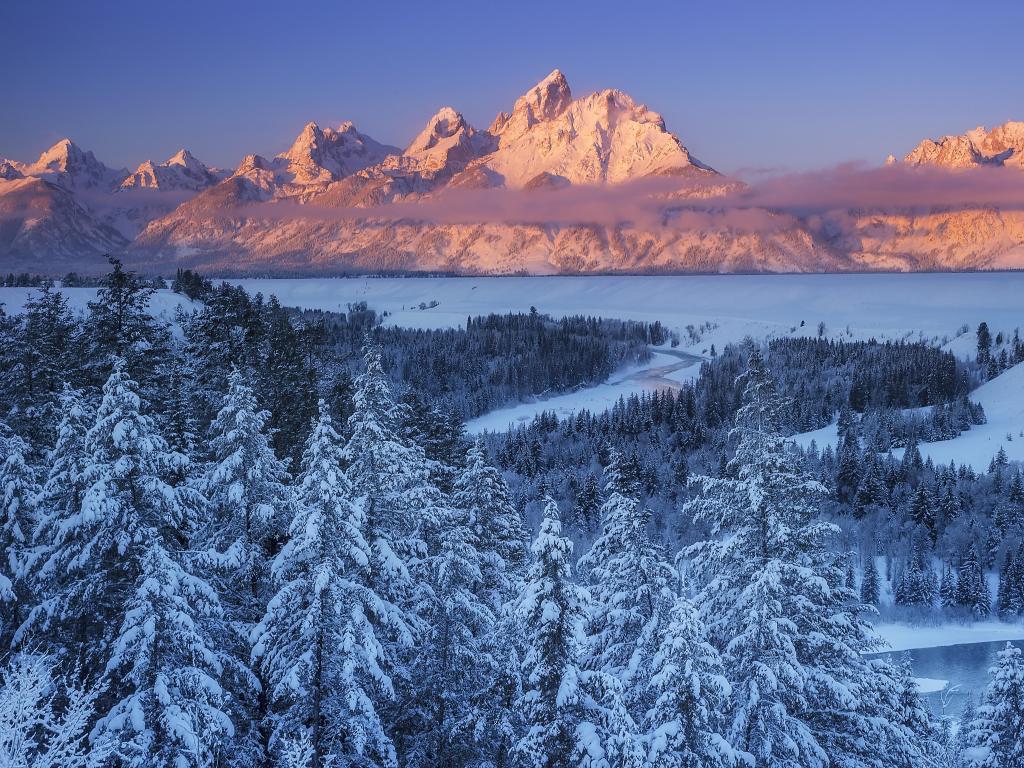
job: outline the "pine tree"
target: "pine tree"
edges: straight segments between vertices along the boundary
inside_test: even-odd
[[[991,609],[991,599],[984,573],[974,546],[969,546],[962,557],[958,569],[957,603],[968,610],[977,618],[983,618],[989,616]]]
[[[976,332],[977,342],[977,353],[976,360],[979,365],[983,366],[987,366],[991,359],[991,349],[992,341],[990,332],[986,322],[981,322],[978,327]]]
[[[1000,572],[996,601],[996,609],[1000,617],[1007,619],[1014,617],[1018,611],[1015,599],[1018,587],[1017,578],[1017,568],[1012,551],[1007,551]]]
[[[1006,648],[998,653],[996,662],[990,671],[992,677],[984,695],[971,731],[973,743],[984,750],[985,754],[980,764],[982,768],[1014,768],[1024,764],[1024,659],[1019,648],[1007,642]]]
[[[103,671],[112,652],[116,634],[127,611],[126,601],[138,585],[144,556],[156,539],[170,551],[180,548],[182,533],[192,526],[205,501],[194,490],[169,484],[168,479],[180,475],[189,463],[187,457],[170,451],[148,415],[143,413],[137,386],[119,360],[103,388],[103,397],[93,425],[85,436],[81,476],[75,479],[75,415],[66,413],[57,453],[64,451],[65,474],[51,475],[43,496],[56,502],[47,508],[39,544],[47,555],[40,559],[35,580],[45,586],[25,628],[44,632],[81,664],[86,678],[93,679]]]
[[[91,740],[110,747],[119,765],[134,768],[203,768],[216,765],[223,755],[225,743],[234,733],[234,726],[225,711],[225,695],[219,681],[224,665],[205,628],[205,620],[219,615],[220,609],[216,594],[206,582],[187,573],[166,550],[156,530],[145,531],[148,547],[142,556],[137,586],[127,605],[120,631],[113,644],[107,671],[116,676],[125,692],[93,730]]]
[[[36,513],[35,509],[39,489],[34,468],[27,463],[28,446],[19,436],[0,432],[0,607],[0,647],[7,648],[14,632],[22,618],[22,606],[27,600],[26,568],[30,558],[29,549],[32,530],[35,524]]]
[[[754,763],[789,768],[835,764],[880,764],[898,755],[914,754],[912,734],[889,720],[891,699],[881,694],[893,685],[887,671],[864,660],[861,654],[875,645],[863,614],[867,610],[843,584],[842,559],[830,551],[827,543],[838,532],[835,526],[814,520],[825,489],[804,472],[795,453],[778,431],[784,406],[758,350],[753,351],[743,379],[743,405],[736,414],[737,450],[724,478],[701,477],[694,480],[696,497],[683,508],[696,519],[707,523],[715,538],[687,548],[696,574],[703,586],[697,601],[713,641],[722,652],[733,693],[725,736]]]
[[[357,390],[354,397],[355,411],[347,424],[351,435],[343,450],[342,459],[355,494],[366,497],[368,518],[366,532],[376,562],[372,570],[380,592],[396,602],[409,604],[412,583],[409,572],[427,555],[427,539],[438,534],[445,504],[438,489],[431,483],[428,463],[422,450],[403,441],[398,434],[398,411],[383,369],[380,349],[370,343],[365,350],[366,372],[357,379]]]
[[[667,561],[662,547],[651,539],[647,531],[650,513],[635,496],[635,488],[621,475],[619,454],[613,452],[611,464],[606,470],[605,502],[601,506],[602,534],[580,560],[579,569],[589,585],[594,607],[589,622],[591,668],[602,670],[618,678],[627,694],[628,704],[635,718],[642,717],[649,705],[646,681],[651,677],[651,665],[668,612],[674,600],[673,588],[678,577]]]
[[[169,342],[169,333],[166,327],[157,322],[148,309],[153,290],[145,286],[135,273],[124,270],[120,259],[110,258],[112,270],[103,280],[95,300],[88,305],[89,311],[84,328],[89,364],[93,370],[93,380],[99,384],[119,361],[127,373],[145,389],[152,379],[156,364]]]
[[[935,502],[926,482],[920,482],[918,486],[911,506],[910,519],[927,531],[934,542],[936,535],[936,523]]]
[[[213,458],[197,484],[208,500],[206,520],[196,536],[196,549],[203,553],[196,559],[211,571],[226,613],[222,641],[232,656],[226,680],[237,706],[249,701],[256,705],[236,721],[257,726],[265,723],[268,709],[267,686],[249,666],[249,634],[262,617],[270,597],[270,563],[279,548],[287,522],[294,516],[294,501],[285,464],[275,456],[268,433],[269,412],[258,409],[255,394],[238,368],[233,368],[221,408],[211,426],[208,444]],[[252,731],[242,726],[234,752],[236,760],[253,759],[268,748],[269,733]]]
[[[400,611],[368,585],[372,551],[364,538],[365,514],[341,468],[342,446],[325,404],[321,401],[318,420],[306,443],[298,485],[298,508],[289,528],[289,539],[273,561],[273,578],[278,591],[269,602],[264,617],[253,633],[253,657],[269,682],[274,708],[272,749],[282,750],[287,741],[308,738],[312,749],[312,768],[330,764],[359,765],[362,759],[372,765],[396,765],[395,750],[378,713],[380,702],[394,692],[376,627],[384,627],[410,644],[412,637]]]
[[[944,566],[939,593],[941,607],[945,609],[951,609],[957,605],[958,584],[954,570],[948,564]]]
[[[715,648],[706,641],[706,629],[692,604],[684,597],[679,597],[675,601],[652,665],[654,672],[649,681],[654,703],[645,716],[647,764],[653,768],[707,768],[731,766],[736,763],[736,753],[722,733],[724,724],[721,714],[732,691],[725,677],[721,659]]]
[[[511,500],[507,484],[496,469],[487,463],[482,441],[478,440],[469,448],[464,467],[455,482],[451,506],[468,514],[467,521],[480,562],[481,576],[481,589],[491,610],[497,614],[520,589],[528,552],[526,530],[522,515]]]
[[[617,680],[601,673],[589,673],[582,668],[585,643],[583,627],[587,612],[587,594],[572,582],[571,562],[572,542],[563,537],[557,504],[550,497],[545,500],[544,518],[532,548],[534,558],[518,608],[526,638],[526,653],[523,663],[524,694],[519,704],[525,721],[525,732],[514,747],[514,761],[523,768],[598,768],[609,751],[616,751],[609,742],[606,724],[613,715],[620,724],[629,721],[621,706],[600,706],[599,702],[616,698]],[[621,757],[632,755],[636,763],[622,758],[620,765],[639,765],[642,759],[634,741],[632,753],[623,742],[622,730],[630,730],[628,723],[624,729],[617,727]]]
[[[862,603],[877,607],[880,602],[880,578],[875,561],[874,556],[869,556],[866,561],[863,574],[860,592],[860,598]]]
[[[496,616],[485,599],[493,596],[489,593],[479,594],[484,575],[469,511],[454,507],[445,522],[441,550],[428,556],[424,569],[427,583],[421,593],[418,616],[423,623],[408,675],[415,685],[415,694],[403,709],[397,729],[404,734],[401,752],[407,765],[426,765],[440,755],[449,766],[476,765],[490,753],[491,746],[477,743],[475,737],[487,717],[477,708],[499,673],[500,661],[491,655],[490,640],[496,629]]]

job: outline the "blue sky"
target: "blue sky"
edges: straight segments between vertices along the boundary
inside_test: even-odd
[[[0,5],[0,99],[0,155],[27,161],[65,134],[111,165],[133,166],[145,158],[162,160],[184,145],[206,162],[233,167],[246,152],[272,154],[285,148],[307,120],[333,125],[347,118],[379,140],[404,146],[438,107],[451,104],[480,128],[555,66],[564,71],[576,96],[605,87],[619,87],[657,111],[697,157],[726,172],[752,168],[809,169],[850,161],[880,162],[888,152],[905,153],[921,138],[1024,117],[1024,81],[1020,51],[1024,2],[995,0],[982,6],[940,2],[557,2],[280,2],[34,2],[11,0]]]

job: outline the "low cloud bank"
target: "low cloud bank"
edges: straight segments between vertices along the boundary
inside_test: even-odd
[[[989,208],[1024,210],[1024,172],[1010,168],[986,168],[952,171],[939,168],[896,165],[877,168],[845,165],[821,171],[776,175],[747,185],[721,176],[695,177],[654,177],[617,185],[570,187],[558,190],[449,190],[419,201],[390,203],[364,207],[334,207],[286,202],[256,204],[233,212],[264,219],[336,222],[361,220],[412,221],[438,224],[631,225],[641,229],[671,228],[688,230],[726,227],[742,231],[782,231],[799,219],[829,212],[851,211],[912,212]]]

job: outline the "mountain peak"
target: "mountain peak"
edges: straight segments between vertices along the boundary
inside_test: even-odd
[[[40,154],[39,159],[34,163],[24,168],[24,174],[28,176],[48,177],[51,181],[67,188],[100,188],[113,189],[127,174],[127,170],[114,170],[101,163],[91,151],[83,150],[67,137],[57,142]]]
[[[119,190],[138,189],[184,190],[199,191],[217,182],[220,177],[187,150],[183,148],[163,162],[156,165],[151,159],[141,163],[136,170],[125,178],[120,185]]]
[[[904,162],[913,165],[936,165],[948,168],[970,168],[984,165],[1011,166],[1024,169],[1024,121],[1008,121],[989,130],[981,125],[960,135],[947,135],[936,140],[926,139],[921,142],[905,157]]]
[[[405,151],[404,156],[415,159],[418,169],[434,175],[443,170],[449,175],[462,169],[471,161],[493,150],[495,141],[491,135],[478,131],[466,121],[463,115],[451,107],[445,106],[429,119],[425,127],[413,140]]]
[[[572,102],[572,94],[567,80],[560,70],[556,69],[517,99],[511,113],[500,113],[492,124],[490,132],[500,137],[502,145],[515,140],[521,136],[535,124],[555,120],[567,110]]]

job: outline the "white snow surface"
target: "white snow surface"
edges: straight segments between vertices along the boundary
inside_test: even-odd
[[[169,322],[173,320],[175,311],[179,306],[188,309],[198,306],[184,295],[176,293],[168,289],[156,290],[150,299],[150,307],[153,315]],[[27,300],[36,292],[36,288],[14,287],[0,287],[0,301],[6,314],[13,315],[23,312]],[[67,298],[69,307],[73,312],[82,313],[86,311],[89,303],[95,300],[98,288],[65,288],[57,286],[56,288]]]
[[[912,649],[938,647],[996,641],[1024,641],[1024,623],[1006,623],[994,621],[984,621],[970,624],[950,623],[928,626],[914,626],[905,624],[887,623],[874,625],[875,632],[888,644],[882,651],[898,652]]]
[[[585,409],[593,413],[600,413],[612,407],[620,399],[641,391],[651,391],[669,388],[677,389],[682,382],[696,377],[699,372],[701,359],[695,356],[681,357],[673,355],[671,351],[661,350],[655,353],[650,361],[619,371],[603,384],[547,398],[543,398],[495,410],[467,422],[466,431],[471,434],[506,431],[510,427],[529,422],[542,412],[553,412],[561,419]]]
[[[949,685],[949,681],[940,679],[930,678],[913,678],[921,694],[928,694],[943,691]]]
[[[931,458],[936,465],[947,465],[952,461],[959,465],[968,465],[978,472],[986,471],[992,459],[1002,447],[1010,461],[1024,461],[1024,364],[1018,364],[970,393],[970,399],[981,404],[986,414],[986,423],[974,426],[953,439],[928,443],[920,443],[918,447],[923,459]],[[837,447],[838,442],[837,425],[833,423],[817,430],[793,435],[793,442],[806,449],[813,441],[820,451],[827,446]],[[904,448],[892,451],[897,460],[903,458]]]
[[[650,276],[554,276],[536,277],[231,279],[251,292],[277,295],[284,305],[343,311],[348,303],[366,301],[373,309],[389,311],[388,323],[407,327],[442,328],[463,326],[468,315],[529,311],[531,306],[555,317],[578,314],[647,321],[658,320],[683,334],[681,350],[699,354],[749,335],[755,338],[817,335],[817,323],[825,322],[825,336],[844,339],[925,340],[948,346],[960,356],[974,351],[974,329],[985,320],[994,334],[1024,326],[1024,273],[823,274]],[[704,323],[718,324],[693,343],[686,336],[685,327]],[[421,311],[417,306],[434,302],[439,306]],[[957,339],[958,329],[967,324],[969,331]]]

